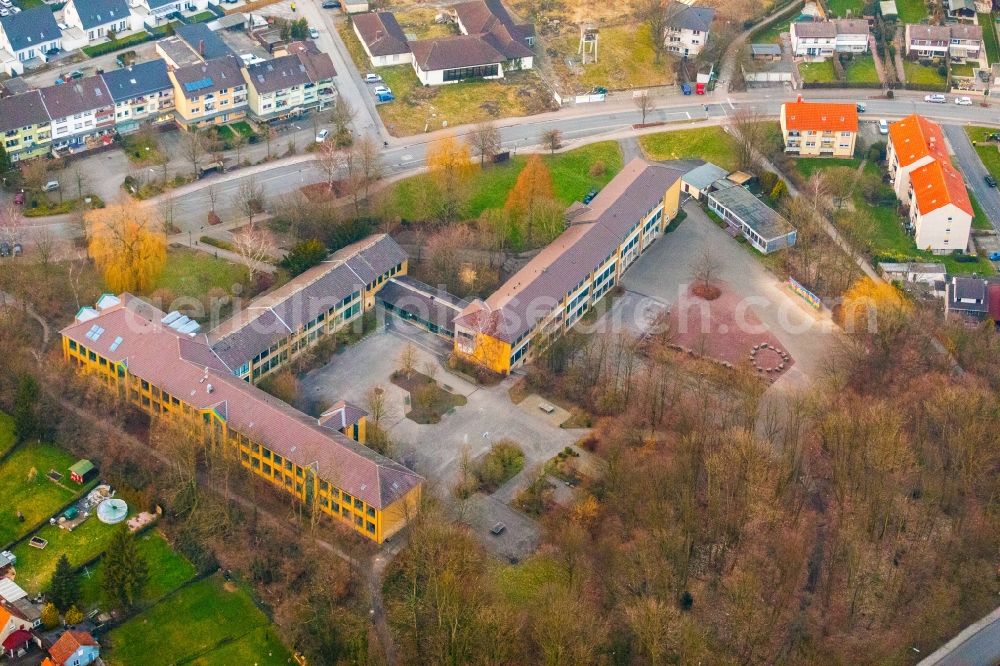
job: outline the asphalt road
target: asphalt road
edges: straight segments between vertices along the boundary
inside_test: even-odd
[[[972,625],[931,655],[920,662],[917,666],[997,666],[1000,662],[1000,608],[978,622]]]
[[[946,137],[952,147],[961,172],[968,187],[972,192],[980,206],[995,228],[1000,232],[1000,192],[997,188],[988,186],[984,179],[988,172],[983,165],[976,151],[962,126],[952,125],[945,125],[943,129]]]

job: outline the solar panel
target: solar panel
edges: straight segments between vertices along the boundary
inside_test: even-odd
[[[117,336],[113,342],[110,347],[110,351],[116,351],[117,349],[123,341],[123,339],[121,336]]]
[[[190,92],[204,88],[212,85],[212,78],[203,78],[195,81],[184,84],[184,87],[187,92]]]

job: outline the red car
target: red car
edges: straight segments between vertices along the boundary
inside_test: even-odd
[[[15,204],[19,205],[23,205],[25,200],[25,195],[23,191],[15,193],[13,200]]]

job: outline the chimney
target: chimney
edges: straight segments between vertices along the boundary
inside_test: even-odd
[[[801,103],[803,100],[802,95],[798,93],[796,101],[797,103]]]
[[[381,31],[380,29],[376,31],[375,37],[375,41],[378,41],[382,36],[382,29]]]
[[[213,385],[210,383],[209,383],[206,388],[207,388],[207,392],[210,394],[213,393],[214,389]]]

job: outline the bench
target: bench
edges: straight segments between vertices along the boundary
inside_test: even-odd
[[[555,411],[555,407],[548,403],[543,402],[538,405],[539,409],[546,413],[552,415]]]

